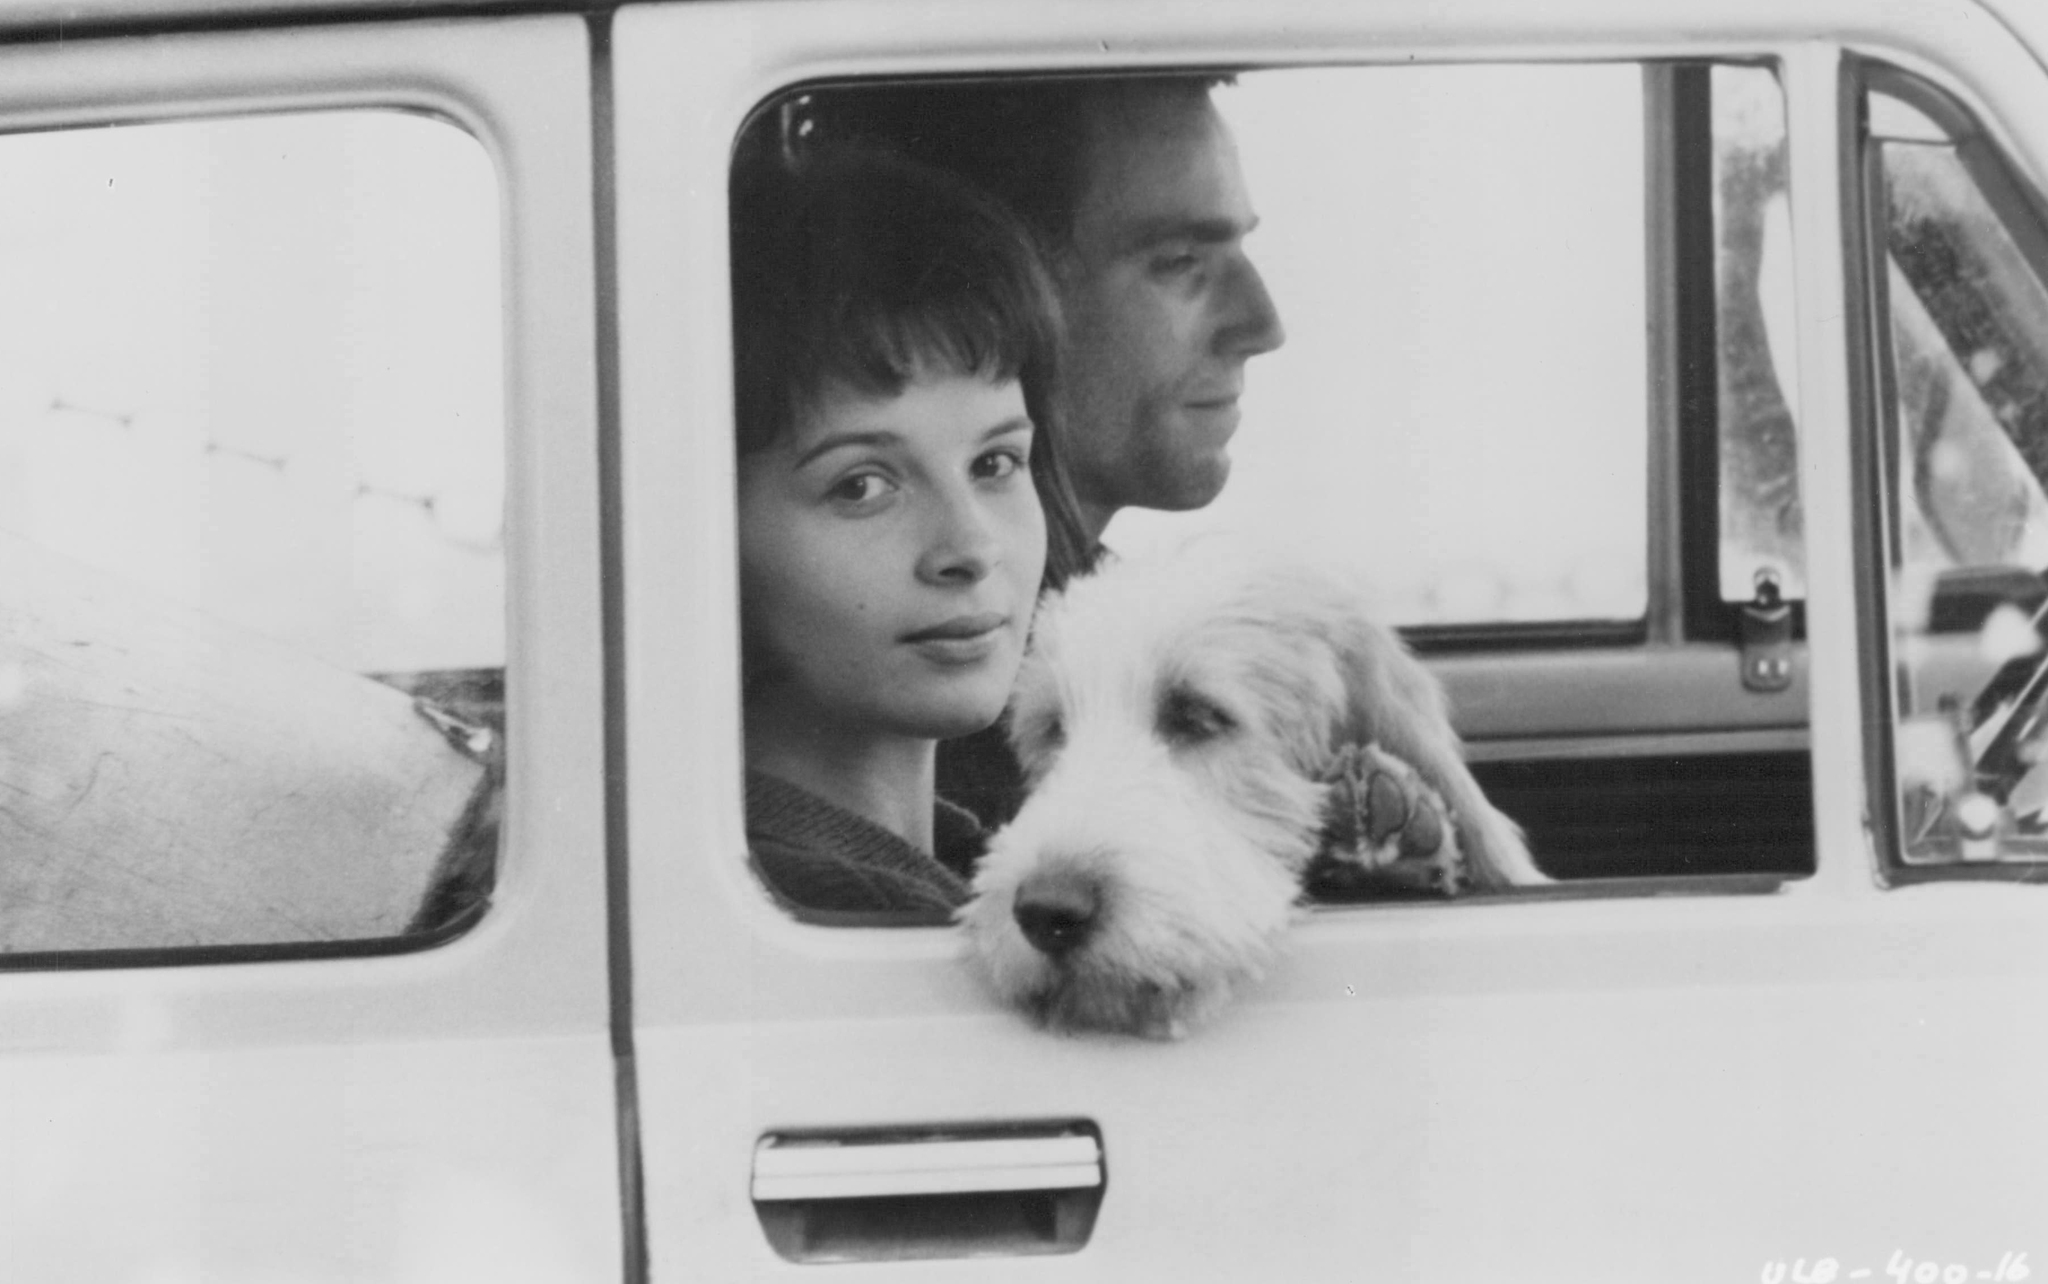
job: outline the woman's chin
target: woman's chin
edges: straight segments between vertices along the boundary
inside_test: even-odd
[[[901,690],[906,698],[903,712],[918,725],[915,734],[933,739],[953,739],[980,731],[994,723],[1006,708],[1015,678],[1015,663],[983,665],[979,672],[953,672],[938,682],[921,684],[918,690]]]
[[[943,705],[927,709],[920,721],[919,734],[937,740],[955,739],[982,731],[997,721],[1007,702],[1007,692],[1002,692],[993,698],[949,701]]]

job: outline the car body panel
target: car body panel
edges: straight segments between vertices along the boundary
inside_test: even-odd
[[[595,365],[588,43],[579,19],[543,17],[483,23],[182,35],[0,48],[0,127],[13,130],[367,105],[431,112],[481,140],[498,170],[506,304],[513,669],[549,680],[512,682],[511,724],[549,752],[515,749],[497,904],[474,931],[437,949],[371,956],[195,962],[175,949],[117,958],[45,956],[0,974],[1,1260],[9,1277],[49,1281],[450,1279],[461,1264],[497,1263],[487,1278],[601,1278],[618,1270],[623,1253],[606,941],[595,461]]]
[[[990,1005],[943,930],[844,932],[788,922],[746,872],[739,805],[737,651],[730,617],[700,606],[734,599],[727,327],[722,282],[723,192],[709,180],[749,107],[781,86],[815,78],[1029,68],[1520,58],[1767,57],[1784,68],[1791,132],[1809,568],[1809,656],[1858,654],[1857,543],[1836,107],[1845,46],[1925,70],[1999,120],[2048,120],[2048,78],[2006,29],[1967,6],[1735,5],[1700,11],[1641,5],[1066,6],[971,12],[928,5],[630,6],[619,14],[622,365],[629,643],[629,665],[636,1015],[653,1279],[767,1277],[813,1270],[779,1260],[749,1221],[744,1180],[763,1133],[1083,1118],[1099,1125],[1110,1184],[1092,1242],[1074,1257],[953,1263],[948,1278],[1746,1278],[1775,1260],[1832,1258],[1880,1272],[1893,1249],[1990,1265],[2024,1244],[2048,1169],[2027,1067],[2045,1046],[2024,1015],[2048,989],[2048,899],[2011,885],[1880,890],[1868,836],[1862,677],[1852,664],[1808,664],[1819,872],[1772,893],[1319,910],[1296,932],[1286,961],[1228,1016],[1182,1043],[1050,1037]],[[1470,727],[1510,739],[1538,730],[1514,705],[1516,664],[1448,658]],[[1631,720],[1603,710],[1573,730],[1604,736]],[[840,1265],[849,1280],[901,1269]],[[1961,1184],[1915,1180],[1923,1162]]]

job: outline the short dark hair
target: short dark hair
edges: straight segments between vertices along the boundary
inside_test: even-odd
[[[742,456],[771,448],[791,432],[797,416],[833,384],[871,395],[895,395],[924,370],[935,369],[1019,384],[1036,431],[1031,469],[1048,530],[1047,582],[1055,586],[1086,564],[1088,552],[1071,487],[1058,463],[1055,388],[1060,335],[1057,295],[1027,233],[997,202],[958,179],[869,146],[817,148],[792,158],[779,147],[743,146],[735,167],[732,201],[737,447]]]
[[[1085,191],[1092,124],[1103,112],[1132,97],[1156,95],[1206,99],[1212,89],[1233,79],[1228,72],[1205,71],[906,83],[816,90],[805,96],[795,127],[824,138],[879,140],[922,163],[958,175],[991,194],[1024,221],[1046,252],[1058,252],[1070,242],[1075,211]]]

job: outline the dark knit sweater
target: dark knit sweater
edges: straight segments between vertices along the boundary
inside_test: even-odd
[[[774,776],[748,770],[746,785],[747,833],[753,860],[763,879],[780,898],[808,918],[884,914],[900,922],[945,922],[969,896],[967,883],[984,842],[983,830],[970,813],[938,799],[933,820],[937,859],[883,827]]]
[[[1011,821],[1021,806],[1025,793],[1024,774],[1008,739],[1008,714],[980,732],[939,743],[936,756],[936,788],[943,797],[973,813],[987,830],[994,831]]]

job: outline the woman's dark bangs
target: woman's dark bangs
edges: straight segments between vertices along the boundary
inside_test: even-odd
[[[878,395],[896,395],[919,374],[941,371],[999,382],[1017,380],[1043,346],[1031,313],[1014,317],[985,298],[956,298],[934,302],[914,310],[875,311],[836,330],[829,341],[837,351],[826,353],[818,368],[823,381],[842,381],[859,390]]]

